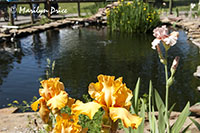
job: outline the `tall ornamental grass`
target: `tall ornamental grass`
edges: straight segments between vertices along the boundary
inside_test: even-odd
[[[125,1],[118,2],[118,6],[116,6],[111,9],[107,9],[106,11],[107,15],[107,19],[108,25],[109,26],[111,30],[116,30],[122,32],[126,32],[130,33],[135,32],[145,33],[148,31],[152,30],[157,26],[159,25],[160,21],[159,12],[147,3],[145,3],[139,0],[140,1],[124,2]]]

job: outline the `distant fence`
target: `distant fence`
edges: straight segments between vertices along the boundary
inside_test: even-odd
[[[57,1],[45,0],[34,1],[28,0],[30,1],[14,1],[10,2],[4,1],[0,1],[0,5],[6,5],[8,8],[9,17],[10,25],[14,25],[14,20],[12,12],[12,5],[17,4],[28,4],[30,5],[30,9],[33,9],[33,5],[31,4],[40,4],[42,3],[46,5],[48,11],[47,15],[49,19],[51,16],[51,4],[56,2],[59,3],[77,3],[78,11],[78,16],[80,16],[80,3],[83,2],[105,2],[105,0],[55,0]],[[31,19],[31,23],[32,23],[36,22],[34,20],[33,14],[34,13],[30,12]]]

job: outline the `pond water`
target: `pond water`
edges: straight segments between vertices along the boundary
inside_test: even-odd
[[[148,84],[151,79],[154,87],[160,92],[163,98],[165,94],[164,81],[165,83],[164,67],[159,61],[157,54],[157,52],[151,49],[151,43],[154,38],[151,34],[140,34],[128,35],[116,33],[112,34],[105,29],[98,29],[90,27],[74,30],[67,28],[51,30],[21,38],[14,44],[5,43],[0,45],[6,47],[6,51],[1,48],[0,55],[0,108],[5,107],[14,100],[21,102],[24,100],[31,101],[34,95],[35,96],[39,97],[38,90],[40,86],[39,78],[45,78],[46,65],[47,65],[46,59],[48,58],[56,61],[54,76],[56,77],[60,77],[65,86],[66,90],[71,97],[81,99],[83,94],[87,93],[89,83],[98,81],[96,77],[100,74],[114,75],[118,77],[122,76],[124,81],[129,88],[133,89],[139,76],[141,79],[141,89],[140,94],[148,93]],[[169,63],[171,66],[172,61],[175,56],[181,56],[180,64],[175,75],[175,82],[170,89],[169,98],[170,105],[176,101],[176,110],[182,109],[185,105],[187,101],[191,101],[192,105],[196,102],[200,101],[200,94],[196,89],[199,84],[200,86],[200,81],[192,76],[200,62],[200,55],[197,47],[187,40],[186,34],[181,30],[179,30],[180,36],[177,44],[169,50]],[[12,47],[18,47],[14,52]]]

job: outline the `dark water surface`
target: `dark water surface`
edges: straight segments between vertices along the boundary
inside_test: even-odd
[[[93,28],[83,28],[78,30],[74,30],[67,28],[57,30],[50,30],[19,39],[15,46],[8,44],[2,44],[2,46],[6,47],[6,51],[1,48],[0,55],[0,108],[5,107],[14,100],[22,101],[23,100],[30,101],[35,96],[39,96],[38,91],[40,84],[38,79],[45,77],[46,66],[47,64],[46,59],[49,58],[56,61],[55,71],[54,76],[60,77],[62,82],[64,82],[66,90],[72,98],[81,98],[83,94],[86,94],[89,83],[97,81],[96,77],[100,74],[114,75],[117,77],[122,76],[125,82],[129,88],[134,89],[138,77],[141,77],[141,95],[148,92],[148,88],[149,80],[152,80],[154,88],[157,88],[163,98],[165,94],[165,82],[164,67],[159,61],[156,51],[151,49],[151,41],[155,38],[151,35],[129,35],[111,34],[105,29],[97,30]],[[187,40],[185,33],[181,30],[179,30],[180,36],[177,44],[169,50],[169,63],[171,66],[172,61],[175,56],[181,56],[180,64],[175,75],[175,83],[170,89],[170,104],[176,102],[176,110],[181,110],[188,100],[193,103],[200,101],[200,94],[196,89],[199,84],[200,86],[200,81],[192,76],[200,62],[200,55],[197,47]],[[21,47],[15,53],[11,47]]]

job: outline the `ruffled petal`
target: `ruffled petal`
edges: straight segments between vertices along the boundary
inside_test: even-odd
[[[47,106],[49,106],[49,108],[53,110],[58,109],[60,110],[61,108],[65,107],[68,101],[68,95],[65,91],[61,91],[59,95],[57,95],[52,98],[47,102]]]
[[[40,95],[46,99],[47,101],[56,95],[57,95],[61,92],[59,91],[64,91],[64,84],[58,80],[60,80],[60,78],[48,78],[50,79],[41,81],[41,83],[42,87],[44,88],[39,90]]]
[[[73,104],[71,109],[73,114],[78,115],[82,114],[87,115],[91,120],[95,114],[99,109],[101,106],[101,105],[95,102],[92,102],[84,103],[78,100],[77,100],[75,104]]]
[[[158,39],[162,39],[168,36],[168,30],[166,26],[166,25],[161,26],[163,27],[157,27],[157,28],[153,30],[153,35]]]
[[[115,87],[114,85],[115,90],[113,94],[113,103],[112,107],[124,107],[131,99],[133,95],[132,96],[132,91],[125,86],[127,85],[122,83],[122,78],[117,78],[119,79],[115,80]]]
[[[123,80],[122,77],[119,78],[115,80],[115,78],[114,76],[100,75],[98,77],[98,82],[96,83],[91,83],[89,86],[89,91],[88,91],[91,97],[97,101],[97,103],[101,104],[105,110],[106,111],[108,111],[108,108],[111,107],[123,107],[129,102],[133,95],[131,90],[127,88],[125,82],[123,85],[122,80]]]
[[[104,104],[108,107],[110,107],[112,105],[113,101],[114,84],[114,82],[115,76],[99,75],[98,78],[99,83],[101,83],[103,87],[102,91],[103,95],[102,94],[104,101],[104,103],[101,103],[101,101],[99,101],[96,99],[94,100],[97,100],[100,104]]]
[[[110,109],[109,107],[110,115],[111,119],[115,122],[117,119],[121,119],[123,123],[126,128],[131,127],[134,129],[137,129],[140,124],[141,124],[142,120],[143,119],[135,115],[130,114],[125,108],[119,108],[111,107]]]
[[[42,100],[43,102],[44,98],[42,97],[38,99],[38,100],[31,104],[31,107],[33,111],[37,111],[39,103],[40,105]]]
[[[53,133],[78,133],[82,132],[80,133],[86,133],[84,132],[88,130],[86,129],[81,129],[83,128],[79,125],[78,124],[78,116],[65,114],[60,114],[62,115],[57,115],[56,118],[56,122],[55,126],[53,130]]]
[[[175,32],[175,31],[171,33],[170,36],[162,40],[164,41],[166,45],[173,46],[176,44],[179,34],[179,32]]]
[[[152,49],[156,49],[156,46],[159,45],[160,41],[159,39],[154,39],[152,43]]]

